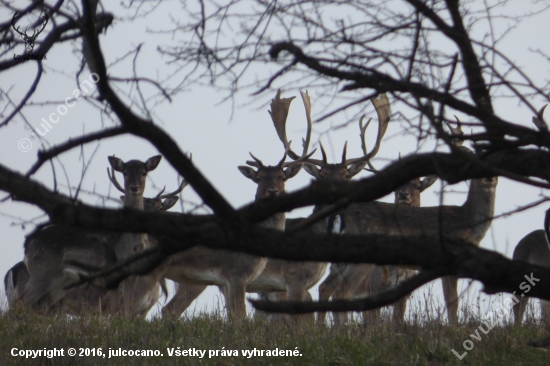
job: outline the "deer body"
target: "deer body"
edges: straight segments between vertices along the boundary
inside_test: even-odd
[[[197,247],[175,255],[165,277],[177,282],[176,293],[169,303],[163,308],[163,314],[179,316],[208,285],[217,285],[225,296],[228,313],[240,318],[246,316],[245,295],[246,291],[268,292],[272,288],[286,290],[284,283],[284,273],[291,271],[290,264],[265,258],[261,258],[241,253],[213,250]],[[257,158],[251,154],[254,161],[247,161],[248,166],[237,167],[243,175],[257,184],[255,200],[267,199],[285,192],[285,182],[296,175],[301,169],[300,160],[288,163],[284,162],[287,153],[276,166],[266,166]],[[284,123],[288,114],[288,109],[293,98],[280,98],[280,90],[272,102],[270,114],[275,124],[279,121]],[[263,227],[283,231],[285,227],[285,213],[277,213],[258,225]],[[307,94],[302,93],[307,114],[307,105],[309,101]],[[311,132],[311,122],[308,118],[308,142]],[[304,146],[303,159],[307,158],[307,142]]]
[[[537,230],[530,233],[520,240],[513,253],[513,259],[522,261],[546,267],[550,267],[550,250],[544,230]],[[514,318],[514,324],[517,326],[521,326],[523,318],[529,298],[527,296],[523,297],[517,296],[519,298],[519,302],[513,306]],[[545,300],[540,300],[542,311],[542,316],[544,321],[547,326],[550,326],[550,302]]]
[[[70,263],[76,263],[74,272],[81,272],[83,266],[90,270],[99,270],[108,264],[114,264],[115,258],[110,248],[120,239],[120,235],[107,232],[82,230],[58,225],[43,229],[27,239],[30,255],[41,255],[43,258],[33,259],[32,267],[41,274],[42,282],[36,286],[45,290],[40,297],[59,291],[59,295],[55,295],[49,300],[55,302],[62,298],[60,305],[72,314],[80,314],[97,311],[104,312],[112,311],[110,301],[100,301],[108,292],[95,286],[82,286],[65,291],[55,289],[58,283],[51,279],[62,277],[61,283],[66,285],[76,278],[69,272],[73,271]],[[5,275],[4,283],[10,309],[16,307],[22,301],[29,279],[29,272],[23,260],[22,261],[12,267]],[[145,210],[164,211],[172,207],[177,201],[178,197],[172,197],[165,199],[163,203],[159,197],[153,198],[144,198]],[[35,248],[42,248],[47,254],[38,254]],[[68,243],[63,246],[58,246],[62,242]],[[59,273],[59,268],[63,268],[63,273]],[[82,263],[84,257],[87,263]],[[153,237],[148,239],[154,241]]]
[[[254,280],[251,284],[247,286],[247,292],[257,293],[263,298],[271,300],[311,301],[311,296],[308,291],[324,276],[329,263],[319,262],[299,262],[268,258],[266,267],[259,277]],[[307,230],[314,232],[321,233],[325,233],[324,223],[319,223]],[[287,229],[304,219],[287,219],[285,225]]]
[[[345,210],[340,213],[345,224],[344,233],[355,235],[373,233],[390,236],[429,235],[437,235],[441,234],[449,238],[465,240],[478,245],[490,227],[494,213],[494,209],[497,178],[472,179],[467,199],[462,206],[450,206],[416,207],[379,202],[361,203],[352,204]],[[457,279],[448,277],[442,279],[445,299],[447,304],[449,321],[452,325],[458,322],[458,306]],[[355,290],[352,286],[364,280],[360,273],[365,273],[365,268],[361,269],[361,265],[348,265],[342,276],[346,279],[346,283],[351,284],[352,289],[348,288],[333,297],[340,299],[349,299]]]
[[[245,294],[247,286],[263,272],[268,262],[267,258],[258,257],[246,254],[222,250],[216,250],[200,247],[196,247],[174,255],[169,260],[165,277],[177,283],[176,293],[169,303],[163,308],[163,314],[179,316],[208,285],[217,285],[225,296],[228,315],[243,318],[246,314]],[[284,192],[284,184],[286,180],[295,176],[301,169],[301,165],[293,165],[283,171],[283,160],[276,166],[259,166],[258,170],[245,166],[238,167],[242,173],[257,184],[256,200],[274,196]],[[276,214],[258,225],[264,227],[279,230],[284,229],[285,221],[285,214]]]
[[[447,237],[465,240],[477,244],[482,240],[490,226],[494,211],[495,195],[497,178],[483,178],[472,180],[466,202],[461,206],[449,206],[415,207],[381,202],[355,203],[340,213],[346,225],[344,229],[347,234],[364,233],[375,233],[385,235],[397,235],[401,236],[420,235],[433,235],[441,233]]]
[[[145,234],[103,232],[105,231],[79,229],[60,225],[52,225],[30,236],[25,243],[25,264],[30,278],[23,291],[22,304],[28,306],[43,306],[47,309],[60,305],[74,313],[97,310],[104,312],[123,313],[127,315],[145,315],[158,299],[159,287],[160,269],[143,276],[130,276],[121,283],[118,289],[109,291],[93,286],[82,285],[66,291],[64,287],[79,278],[79,274],[86,274],[103,269],[118,262],[129,258],[139,252],[156,245],[156,241]],[[151,158],[145,163],[135,160],[124,163],[119,158],[109,157],[112,168],[124,174],[124,189],[115,185],[126,194],[123,200],[126,208],[144,209],[144,201],[143,194],[147,173],[157,167],[161,157],[156,156]],[[145,199],[150,208],[172,207],[177,198],[160,203],[160,195],[155,199]]]
[[[20,300],[23,295],[23,291],[25,288],[29,280],[29,274],[27,269],[23,261],[20,261],[8,270],[4,278],[4,284],[6,296],[8,304],[8,309],[12,309],[17,306]]]
[[[376,266],[368,264],[358,264],[332,263],[329,275],[319,287],[319,300],[327,300],[332,296],[336,298],[349,298],[364,297],[370,294],[379,292],[398,283],[414,274],[414,270],[403,269],[396,266]],[[437,176],[429,176],[421,180],[417,178],[412,180],[395,191],[395,205],[402,205],[416,207],[420,207],[421,201],[421,193],[429,187],[437,180]],[[405,296],[393,305],[395,321],[402,321],[406,310],[406,306],[409,296]],[[364,322],[369,318],[372,322],[380,319],[380,308],[364,313]],[[341,324],[346,315],[342,314],[334,314],[335,323]],[[322,312],[319,316],[318,322],[323,323],[327,314]]]

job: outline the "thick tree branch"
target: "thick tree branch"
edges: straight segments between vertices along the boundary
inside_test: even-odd
[[[434,90],[422,84],[396,79],[375,70],[369,70],[369,72],[348,71],[326,66],[315,58],[307,55],[297,46],[289,42],[280,42],[273,45],[270,49],[269,54],[275,60],[282,51],[290,52],[295,58],[294,62],[301,63],[317,73],[340,80],[353,82],[342,89],[349,90],[367,88],[373,89],[379,92],[405,92],[410,93],[418,98],[423,98],[444,104],[456,110],[477,118],[487,126],[498,126],[498,135],[508,135],[516,137],[520,142],[520,146],[531,144],[550,147],[550,134],[540,134],[536,131],[504,120],[494,115],[490,109],[475,106],[460,100],[448,93]],[[491,141],[495,136],[487,134],[487,140]]]
[[[41,185],[5,168],[0,166],[0,189],[10,192],[16,199],[35,204],[47,212],[53,223],[60,223],[82,228],[126,232],[145,232],[155,237],[161,247],[157,263],[163,257],[197,245],[289,260],[304,260],[358,263],[371,263],[379,265],[398,265],[419,266],[426,270],[437,270],[444,266],[452,275],[482,281],[486,293],[514,292],[523,280],[523,276],[532,272],[543,283],[550,283],[550,270],[520,262],[513,262],[494,252],[478,248],[465,242],[447,239],[438,235],[426,236],[396,236],[374,235],[355,236],[347,235],[324,235],[308,233],[298,233],[291,235],[250,225],[226,227],[213,215],[197,216],[174,213],[156,213],[133,210],[110,210],[91,207],[72,200],[62,195],[52,192]],[[531,289],[530,295],[550,300],[550,294],[544,285]],[[325,196],[325,192],[312,190],[313,186],[304,190],[304,194],[314,193],[313,197],[319,199]],[[123,278],[122,274],[114,272],[108,283]]]
[[[177,144],[169,135],[150,121],[144,120],[133,113],[117,96],[109,85],[105,62],[93,24],[94,14],[88,1],[83,0],[83,33],[84,51],[87,62],[91,70],[99,75],[99,80],[97,84],[100,97],[108,103],[127,131],[151,142],[165,157],[170,163],[190,184],[197,193],[212,210],[223,219],[234,224],[240,220],[235,211],[231,206],[192,163],[188,157],[182,153]]]
[[[337,312],[358,311],[365,311],[380,308],[389,305],[393,303],[422,286],[436,279],[450,274],[448,268],[437,268],[429,271],[424,271],[404,281],[398,285],[390,289],[369,297],[351,300],[315,301],[317,302],[296,302],[288,301],[274,302],[258,300],[247,300],[258,310],[269,312],[274,312],[294,314],[300,314],[321,311],[333,311]]]

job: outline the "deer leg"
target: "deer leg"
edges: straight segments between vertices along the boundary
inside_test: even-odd
[[[376,294],[390,287],[387,278],[387,271],[385,267],[379,266],[373,266],[369,273],[363,279],[354,291],[353,298],[362,297],[366,297],[373,294]],[[381,308],[369,310],[362,313],[363,323],[364,326],[371,326],[380,322],[381,314]]]
[[[356,286],[354,286],[350,283],[343,281],[340,285],[336,290],[332,297],[334,301],[336,299],[341,300],[349,300],[354,292]],[[334,325],[338,326],[347,323],[349,319],[348,312],[333,312],[333,321]]]
[[[269,301],[286,301],[288,298],[288,294],[285,290],[281,292],[276,292],[268,293],[266,299]],[[279,313],[264,313],[262,314],[266,314],[267,319],[272,322],[282,322],[286,319],[288,319],[288,315],[287,314]]]
[[[333,294],[332,299],[346,300],[350,300],[358,287],[372,271],[374,267],[373,265],[359,264],[360,265],[352,264],[346,266],[346,271],[342,275],[342,280],[340,284]],[[346,323],[348,320],[348,313],[342,312],[333,313],[334,325],[340,325]]]
[[[261,311],[256,309],[254,312],[254,320],[258,320],[267,321],[269,318],[268,313]],[[258,300],[265,301],[269,301],[271,300],[270,295],[272,295],[264,292],[260,292],[262,293],[258,293]]]
[[[454,325],[458,324],[458,278],[450,276],[442,277],[442,284],[446,305],[447,309],[447,313],[449,324]]]
[[[550,302],[546,300],[540,300],[541,310],[541,314],[542,320],[545,325],[547,329],[550,328]]]
[[[399,300],[393,304],[393,315],[392,317],[394,322],[398,324],[403,324],[407,306],[408,300],[412,294],[411,293],[404,296]],[[406,270],[395,268],[397,275],[397,277],[395,285],[397,285],[401,282],[410,278],[416,275],[416,271]]]
[[[170,301],[163,307],[162,311],[162,315],[165,316],[180,317],[182,314],[199,295],[206,289],[207,285],[197,284],[179,283],[175,282],[176,289],[174,295]]]
[[[513,305],[514,321],[514,326],[519,327],[521,326],[526,308],[527,305],[529,301],[529,297],[518,297],[520,301]],[[541,300],[541,304],[542,306],[542,302]]]
[[[311,295],[304,285],[297,285],[296,286],[292,286],[287,289],[288,300],[292,301],[311,302],[312,300]],[[315,315],[312,313],[308,314],[304,314],[296,315],[292,316],[292,319],[296,322],[313,324],[315,321]]]
[[[226,305],[227,310],[228,314],[228,318],[232,318],[236,320],[244,319],[246,317],[245,290],[247,285],[243,282],[229,282],[227,286]]]
[[[407,306],[407,302],[411,295],[409,294],[403,297],[395,303],[393,305],[393,314],[392,318],[395,323],[402,324],[404,321]]]
[[[49,312],[56,303],[62,299],[65,293],[60,279],[55,275],[49,276],[47,272],[40,275],[30,275],[29,281],[24,291],[23,290],[22,304],[26,307],[31,307],[39,310],[43,309]]]
[[[326,279],[320,284],[319,289],[319,301],[328,301],[342,280],[342,264],[334,263],[330,267],[330,272]],[[317,324],[325,324],[326,320],[326,312],[317,312]]]

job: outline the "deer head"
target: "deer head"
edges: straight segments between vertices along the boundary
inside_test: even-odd
[[[131,160],[127,162],[124,162],[120,159],[113,156],[109,156],[108,159],[113,170],[123,173],[124,179],[124,189],[117,184],[117,188],[125,193],[125,206],[134,208],[143,209],[143,194],[145,189],[147,174],[156,168],[160,162],[162,156],[158,155],[148,159],[145,163],[138,160]]]
[[[165,186],[155,197],[151,198],[144,197],[143,199],[145,211],[166,211],[173,207],[177,202],[179,198],[177,195],[188,185],[188,181],[183,180],[180,185],[178,189],[170,193],[164,194]],[[125,191],[119,183],[116,178],[115,172],[107,168],[107,173],[110,180],[112,182],[116,189],[125,194]],[[125,202],[126,196],[123,195],[119,197],[124,204]]]
[[[310,116],[311,104],[308,93],[301,92],[302,99],[306,110],[306,116],[308,123],[308,127],[306,137],[303,141],[303,151],[302,156],[296,156],[295,160],[291,162],[285,162],[287,151],[284,155],[280,162],[274,166],[265,166],[260,159],[256,158],[251,152],[250,155],[255,160],[245,162],[250,166],[238,166],[238,168],[244,176],[252,180],[258,185],[256,195],[256,200],[263,198],[277,195],[285,191],[285,182],[296,175],[302,167],[302,162],[310,157],[315,151],[309,154],[307,152],[311,134],[311,118]],[[286,121],[288,114],[290,104],[294,97],[288,98],[281,98],[281,90],[278,90],[275,98],[271,103],[271,110],[268,111],[271,117],[278,134],[281,140],[285,145],[285,149],[290,150],[290,143],[286,141],[285,130]]]
[[[376,143],[372,151],[367,152],[365,138],[366,130],[370,122],[370,120],[363,126],[363,121],[364,115],[359,121],[361,144],[364,155],[358,158],[346,159],[347,143],[344,146],[341,163],[329,163],[323,146],[320,144],[323,159],[320,160],[308,158],[304,160],[304,170],[317,179],[349,180],[361,171],[376,154],[379,150],[381,141],[387,129],[390,118],[390,107],[387,95],[383,94],[378,98],[371,99],[378,116],[378,133]],[[278,133],[286,148],[289,156],[294,159],[298,158],[296,154],[290,149],[290,144],[286,142],[286,138],[284,134]]]

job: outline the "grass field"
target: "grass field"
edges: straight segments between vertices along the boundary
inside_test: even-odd
[[[295,324],[292,320],[276,323],[248,320],[240,322],[228,321],[218,314],[205,314],[182,319],[155,318],[147,320],[118,317],[95,317],[70,318],[65,315],[42,316],[13,312],[0,315],[0,365],[257,365],[519,365],[550,365],[548,350],[529,347],[526,342],[547,336],[546,329],[530,318],[526,325],[518,329],[506,324],[497,326],[486,334],[477,330],[481,322],[472,319],[457,327],[451,327],[438,320],[414,321],[398,326],[386,320],[367,328],[357,321],[341,327],[318,326],[311,324]],[[63,349],[64,356],[28,358],[11,355],[13,347],[16,353],[26,350]],[[109,349],[118,351],[123,350],[155,350],[163,356],[117,356],[109,358]],[[203,357],[196,355],[169,356],[169,350],[177,351],[190,350],[203,351]],[[460,360],[454,355],[451,349],[462,355],[465,351],[463,344],[468,338],[474,347]],[[77,356],[67,356],[70,346],[76,350]],[[289,351],[290,356],[270,355],[282,351]],[[243,353],[257,349],[256,356]],[[475,340],[471,334],[479,338]]]

